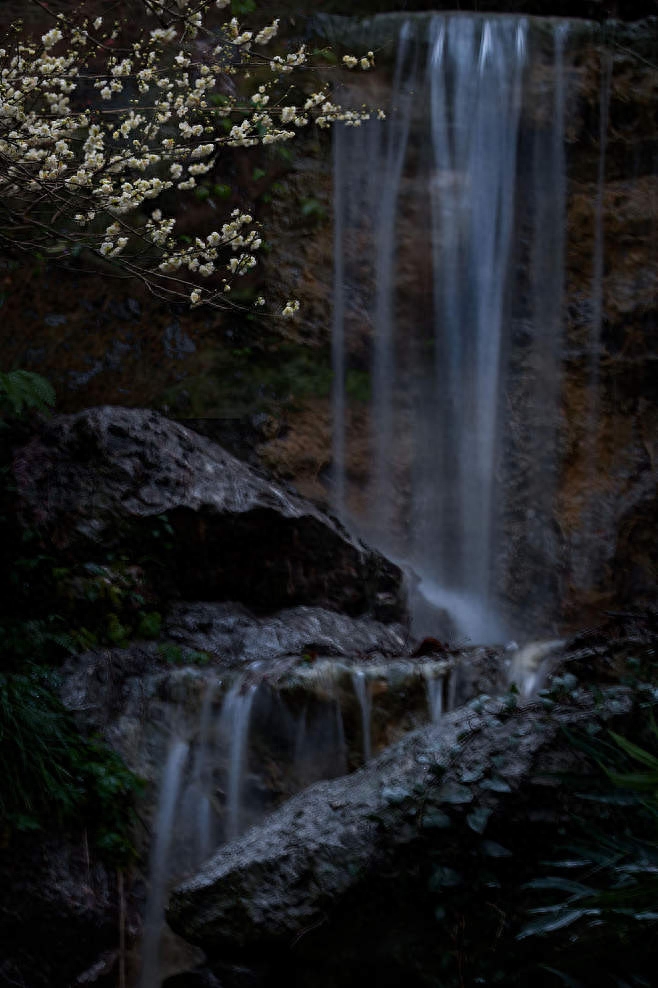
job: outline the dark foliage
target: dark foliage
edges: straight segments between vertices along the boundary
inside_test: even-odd
[[[29,413],[43,413],[55,402],[51,386],[37,375],[17,371],[0,375],[0,413],[5,427],[0,433],[0,531],[4,564],[0,579],[0,824],[7,840],[13,831],[86,832],[90,844],[110,860],[124,861],[132,856],[133,799],[141,783],[102,739],[81,735],[72,716],[58,700],[56,675],[53,670],[65,656],[89,645],[93,633],[71,625],[68,603],[62,591],[70,572],[58,566],[54,550],[40,538],[38,531],[19,525],[15,511],[12,466],[13,448],[25,440]],[[147,613],[138,618],[149,632],[158,624],[159,616]]]

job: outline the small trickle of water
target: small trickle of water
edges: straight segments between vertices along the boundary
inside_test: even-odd
[[[360,669],[355,669],[352,674],[352,680],[355,693],[358,700],[361,712],[362,735],[363,741],[363,754],[365,763],[370,762],[372,755],[372,742],[371,738],[372,728],[372,700],[366,677],[364,671]]]
[[[155,822],[155,837],[152,846],[149,868],[149,892],[146,905],[142,949],[142,972],[140,988],[159,988],[159,951],[164,919],[165,902],[169,872],[169,852],[172,840],[176,808],[189,748],[188,743],[175,739],[170,748],[163,775]]]
[[[297,779],[305,779],[307,767],[306,764],[307,759],[306,755],[307,745],[307,726],[308,708],[305,706],[297,722],[295,730],[293,759],[294,773]]]
[[[229,759],[226,789],[226,839],[231,840],[238,836],[242,829],[242,817],[243,813],[242,800],[247,762],[247,752],[250,721],[252,708],[257,689],[256,683],[245,686],[242,680],[238,679],[231,687],[226,695],[222,709],[219,727],[220,737],[228,746]]]
[[[335,702],[335,728],[336,746],[338,773],[340,775],[346,774],[348,770],[347,755],[347,747],[342,709],[338,698]]]
[[[430,670],[425,670],[424,674],[430,719],[432,724],[438,724],[442,718],[443,712],[443,698],[444,680],[443,676],[434,676]]]
[[[205,692],[201,711],[198,748],[195,763],[195,786],[198,796],[197,835],[199,860],[201,861],[208,857],[213,848],[212,831],[212,805],[210,796],[211,784],[212,761],[214,752],[211,735],[211,719],[213,702],[217,687],[217,682],[210,682]]]

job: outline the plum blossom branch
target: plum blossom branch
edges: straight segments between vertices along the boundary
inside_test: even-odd
[[[288,143],[310,124],[324,129],[337,122],[357,127],[371,115],[367,109],[347,109],[332,101],[328,82],[319,84],[314,91],[289,85],[290,74],[314,67],[306,46],[270,55],[264,50],[278,39],[278,19],[251,31],[226,14],[231,0],[141,0],[149,24],[129,43],[122,42],[128,25],[56,10],[39,0],[31,0],[51,18],[51,28],[35,38],[19,23],[14,25],[0,50],[0,239],[4,251],[45,250],[56,259],[76,257],[83,250],[142,282],[161,298],[226,308],[234,282],[254,268],[264,235],[250,213],[236,208],[209,234],[192,238],[177,236],[175,217],[167,215],[167,207],[178,194],[194,190],[202,177],[213,171],[223,151]],[[361,57],[347,56],[342,60],[347,68],[369,69],[374,63],[372,51]],[[280,315],[292,319],[299,310],[299,302],[290,299]]]

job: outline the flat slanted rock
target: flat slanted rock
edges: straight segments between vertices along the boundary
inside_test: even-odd
[[[398,624],[384,624],[366,617],[355,618],[324,609],[301,606],[284,610],[272,615],[257,617],[233,603],[184,602],[173,606],[167,621],[167,634],[174,641],[221,658],[224,666],[242,665],[256,661],[270,661],[286,656],[301,656],[307,653],[336,657],[377,655],[402,655],[407,646],[408,634],[403,626]]]
[[[265,478],[209,440],[152,411],[101,407],[74,415],[57,417],[44,427],[40,436],[18,453],[14,465],[21,513],[28,523],[42,529],[61,550],[83,561],[117,549],[151,569],[151,575],[184,598],[199,600],[238,600],[263,613],[296,604],[318,605],[356,615],[369,611],[390,620],[402,615],[401,571],[392,563],[354,539],[334,520],[294,493]]]

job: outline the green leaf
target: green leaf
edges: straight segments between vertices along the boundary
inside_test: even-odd
[[[645,773],[619,773],[606,768],[606,773],[613,783],[621,788],[638,790],[639,791],[649,791],[658,790],[658,774],[654,775]]]
[[[559,877],[547,877],[532,880],[524,884],[521,888],[530,889],[544,889],[564,891],[571,895],[581,896],[595,894],[595,890],[587,886]]]
[[[508,849],[494,841],[485,840],[482,843],[481,847],[483,854],[489,857],[496,858],[507,858],[512,856],[512,852]]]
[[[16,370],[5,373],[0,373],[0,404],[7,404],[12,415],[22,415],[25,411],[34,410],[43,412],[50,409],[55,403],[55,393],[51,384],[39,374],[23,370]]]
[[[157,638],[161,632],[162,624],[162,616],[159,612],[151,611],[141,615],[139,624],[137,630],[137,636],[145,638]]]
[[[455,887],[461,885],[463,881],[463,876],[453,869],[443,866],[438,866],[433,869],[429,884],[430,890],[436,892],[444,888]]]
[[[658,758],[637,745],[622,737],[614,732],[610,731],[610,734],[622,750],[632,758],[651,769],[658,774]]]
[[[435,809],[431,809],[423,813],[422,817],[421,826],[425,829],[449,829],[452,825],[452,820],[447,814]]]
[[[551,967],[542,965],[541,969],[546,971],[558,977],[567,988],[585,988],[585,986],[580,982],[572,978],[567,974]]]
[[[319,221],[326,217],[326,210],[323,204],[319,200],[312,198],[305,198],[301,200],[301,212],[304,217],[313,218]]]
[[[484,807],[478,807],[469,814],[467,816],[467,822],[469,827],[478,834],[482,834],[485,830],[490,817],[492,813],[491,809]]]
[[[486,790],[499,793],[511,793],[512,790],[509,784],[503,779],[499,777],[492,777],[494,778],[487,779],[482,782],[480,788]]]
[[[559,911],[558,915],[544,916],[532,921],[525,926],[517,936],[517,939],[521,940],[531,936],[544,935],[560,930],[589,915],[599,915],[601,910],[579,909]]]

